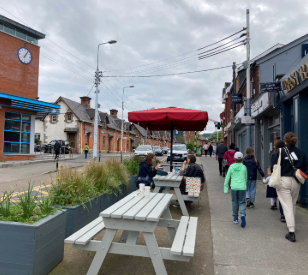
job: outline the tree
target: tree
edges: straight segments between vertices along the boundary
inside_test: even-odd
[[[182,136],[178,136],[177,139],[178,142],[184,144],[185,144],[185,138]]]
[[[187,149],[190,149],[193,153],[195,149],[195,141],[193,138],[191,141],[186,144],[187,145]]]
[[[218,134],[218,142],[217,139],[217,132],[213,133],[209,138],[209,139],[211,142],[215,142],[219,143],[219,139],[220,140],[223,138],[222,133],[222,131],[219,131]]]

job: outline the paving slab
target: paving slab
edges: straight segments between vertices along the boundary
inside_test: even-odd
[[[224,195],[223,190],[224,178],[219,176],[218,167],[218,163],[212,158],[201,158],[207,179],[208,192],[211,215],[211,223],[213,242],[213,248],[214,266],[215,274],[230,275],[237,274],[266,274],[270,275],[275,274],[308,274],[308,263],[307,259],[308,243],[308,211],[297,206],[296,221],[296,231],[297,243],[291,243],[284,238],[285,235],[288,231],[285,223],[281,223],[279,219],[279,210],[270,210],[270,199],[266,199],[266,186],[260,181],[258,181],[255,208],[246,210],[246,214],[247,224],[246,228],[241,228],[239,224],[233,224],[231,197],[230,193]]]

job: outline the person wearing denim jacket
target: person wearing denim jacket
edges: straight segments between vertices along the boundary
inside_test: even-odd
[[[254,154],[254,151],[252,147],[248,147],[246,150],[246,154],[243,160],[243,164],[247,167],[248,179],[247,183],[246,196],[246,204],[248,208],[253,208],[254,206],[255,199],[256,193],[256,189],[257,185],[256,184],[257,176],[257,172],[259,172],[263,179],[265,181],[265,177],[264,173],[261,168],[259,162],[256,158]]]

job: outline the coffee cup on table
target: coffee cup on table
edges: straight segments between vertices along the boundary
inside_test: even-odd
[[[139,185],[139,189],[141,193],[144,193],[145,188],[145,184],[141,183]]]
[[[144,188],[145,192],[144,190],[145,197],[149,197],[150,193],[150,191],[151,187],[149,186],[145,186]]]

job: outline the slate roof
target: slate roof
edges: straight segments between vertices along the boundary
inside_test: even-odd
[[[69,108],[79,119],[80,120],[84,122],[93,123],[86,111],[87,108],[84,105],[77,102],[71,100],[67,98],[61,97],[61,98],[66,104]]]
[[[147,136],[146,135],[146,129],[145,129],[139,125],[134,123],[133,122],[134,125],[143,137]]]

